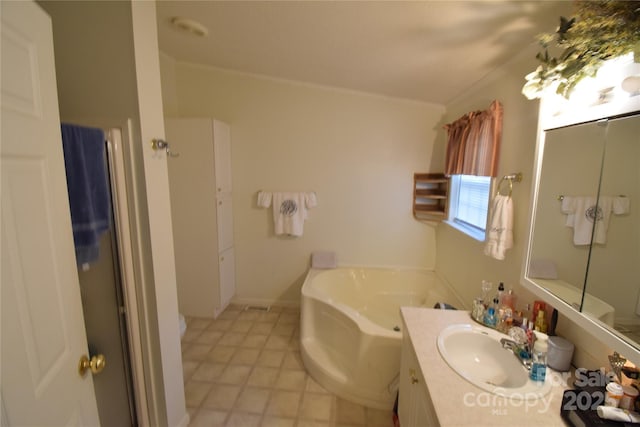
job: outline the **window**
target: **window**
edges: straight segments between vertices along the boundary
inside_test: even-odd
[[[491,177],[466,175],[451,175],[451,190],[448,223],[463,232],[478,240],[483,241],[485,240],[491,183]]]

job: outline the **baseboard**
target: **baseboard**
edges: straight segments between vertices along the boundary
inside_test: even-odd
[[[188,427],[188,426],[190,422],[190,417],[187,411],[184,416],[181,420],[176,427]]]
[[[237,306],[267,306],[289,308],[300,308],[300,301],[288,301],[268,299],[237,298],[234,298],[230,303]]]

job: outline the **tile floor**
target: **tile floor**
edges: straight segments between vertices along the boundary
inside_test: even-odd
[[[191,418],[190,427],[201,426],[249,427],[256,426],[317,427],[342,426],[393,426],[391,409],[386,411],[367,408],[340,398],[328,392],[307,374],[302,363],[299,346],[299,309],[273,307],[267,312],[247,310],[231,305],[215,320],[199,318],[187,318],[187,330],[182,340],[182,349],[186,404]]]

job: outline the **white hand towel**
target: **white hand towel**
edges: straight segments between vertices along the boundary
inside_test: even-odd
[[[271,205],[272,195],[270,192],[267,192],[259,191],[257,197],[257,203],[258,207],[267,208]]]
[[[317,206],[317,197],[315,192],[310,192],[308,193],[304,193],[305,205],[307,209],[305,209],[305,218],[307,218],[308,214],[308,209],[310,209]]]
[[[487,241],[484,251],[485,254],[499,260],[504,260],[506,250],[513,246],[513,205],[511,197],[498,194],[493,199],[491,214],[491,218]]]
[[[293,193],[277,192],[272,195],[275,235],[281,235],[302,236],[304,222],[308,217],[308,209],[315,207],[317,204],[315,193],[303,193],[305,192]]]
[[[563,196],[561,204],[561,211],[567,215],[565,225],[568,227],[573,227],[574,223],[574,211],[575,197],[571,196]]]
[[[613,199],[613,213],[616,215],[620,215],[629,213],[630,207],[630,199],[625,196],[618,196]]]

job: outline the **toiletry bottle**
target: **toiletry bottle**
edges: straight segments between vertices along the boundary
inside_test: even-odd
[[[515,310],[516,302],[517,299],[515,294],[513,293],[513,289],[509,289],[509,290],[504,293],[503,292],[501,304],[505,305],[510,307],[512,311]]]
[[[491,291],[492,287],[492,283],[488,281],[484,280],[482,280],[481,288],[482,290],[482,299],[485,306],[485,310],[490,305],[491,301],[489,295],[490,290]]]
[[[511,310],[509,307],[507,307],[500,321],[499,327],[497,329],[501,332],[505,334],[508,334],[509,330],[513,325],[513,318]]]
[[[497,321],[496,309],[498,305],[498,299],[496,297],[487,309],[485,313],[484,320],[484,324],[489,327],[494,328],[496,327]]]
[[[523,323],[524,325],[524,319],[529,320],[531,319],[531,306],[530,304],[526,304],[524,310],[522,310]]]
[[[518,310],[517,310],[513,312],[513,326],[520,327],[522,327],[523,315],[522,311]]]
[[[501,305],[498,311],[497,325],[496,328],[499,331],[506,334],[513,323],[513,314],[512,310],[509,306],[505,305]]]
[[[547,331],[547,324],[545,318],[545,311],[543,310],[539,310],[537,316],[535,323],[534,330],[539,332],[546,333]]]
[[[546,375],[546,361],[548,345],[548,336],[541,332],[535,331],[535,340],[532,352],[532,366],[530,372],[530,380],[544,382]]]
[[[482,298],[479,297],[474,299],[473,303],[472,312],[473,319],[480,323],[484,323],[483,322],[485,311],[485,307]]]
[[[499,304],[503,304],[504,287],[504,283],[502,282],[500,282],[498,288],[497,297]]]
[[[537,319],[538,315],[538,313],[541,309],[543,312],[546,308],[546,304],[542,301],[536,300],[533,305],[532,315],[530,319],[534,324]]]

